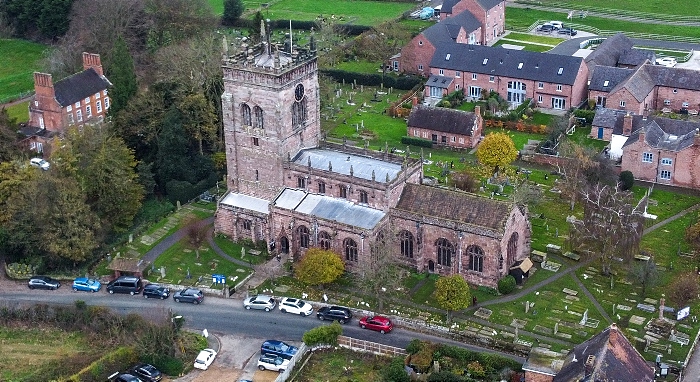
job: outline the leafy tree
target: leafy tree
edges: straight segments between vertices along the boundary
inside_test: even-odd
[[[264,20],[264,18],[261,12],[257,11],[254,15],[248,31],[248,36],[252,41],[254,43],[260,42],[261,36],[261,25]]]
[[[183,126],[188,135],[197,142],[200,156],[204,154],[203,149],[203,141],[212,144],[216,141],[217,134],[216,117],[214,108],[212,106],[202,94],[191,94],[182,99],[179,105],[179,109],[183,117]]]
[[[653,259],[646,261],[638,261],[633,264],[627,276],[629,280],[642,286],[642,297],[646,297],[646,291],[651,288],[652,288],[657,284],[659,276],[658,270]]]
[[[338,254],[331,251],[318,248],[310,248],[302,258],[295,268],[295,276],[302,282],[309,285],[323,285],[331,283],[343,274],[345,267],[343,261]]]
[[[394,290],[404,285],[403,281],[408,272],[403,265],[395,252],[399,246],[398,239],[398,233],[388,230],[384,230],[379,233],[375,240],[371,245],[371,251],[370,256],[358,264],[358,270],[357,274],[360,288],[374,296],[379,301],[379,311],[383,310],[386,290]]]
[[[302,340],[307,346],[322,345],[337,345],[338,336],[342,335],[343,330],[341,325],[337,321],[333,321],[330,325],[322,325],[309,330],[303,334]]]
[[[700,291],[700,286],[698,282],[698,276],[693,272],[687,272],[676,277],[667,287],[667,293],[671,302],[680,308],[686,306],[688,303],[697,298]]]
[[[404,364],[404,359],[401,357],[394,357],[388,366],[382,370],[382,382],[410,382],[410,375],[406,372]]]
[[[498,289],[499,293],[504,294],[508,294],[515,290],[517,283],[515,279],[512,275],[509,275],[505,277],[498,281]]]
[[[20,136],[17,132],[18,128],[14,120],[10,119],[9,115],[6,109],[3,106],[0,110],[0,162],[8,161],[17,158],[21,152],[18,143]]]
[[[696,223],[688,227],[685,232],[685,238],[688,243],[696,250],[700,250],[700,222],[696,222]]]
[[[464,380],[459,376],[449,371],[445,370],[440,370],[442,371],[432,373],[427,377],[427,382],[460,382]]]
[[[214,30],[219,20],[214,14],[207,0],[145,0],[146,6],[145,10],[150,22],[146,46],[152,51],[171,44],[176,44],[199,34]]]
[[[458,274],[441,277],[435,282],[435,296],[439,305],[447,311],[447,319],[449,323],[451,320],[451,312],[461,310],[467,308],[471,303],[469,286],[462,276]]]
[[[136,76],[134,70],[134,61],[123,38],[118,38],[111,53],[109,64],[107,67],[107,76],[113,85],[109,93],[111,102],[109,111],[110,115],[115,115],[121,110],[125,108],[129,100],[137,93],[138,87]]]
[[[318,59],[320,67],[332,67],[342,60],[345,54],[344,49],[337,48],[344,46],[348,38],[348,35],[345,29],[334,21],[330,20],[319,20],[317,23],[319,27],[314,35],[316,40],[317,48],[319,55]]]
[[[511,137],[507,134],[502,132],[495,132],[487,135],[479,145],[476,152],[476,155],[479,162],[485,169],[488,176],[496,175],[500,172],[505,172],[511,163],[517,159],[518,152]]]
[[[382,69],[382,77],[386,74],[388,64],[391,57],[401,50],[401,49],[412,37],[409,31],[401,27],[394,21],[390,21],[381,24],[363,33],[354,40],[353,49],[358,57],[365,60],[373,62],[380,62]]]
[[[621,172],[619,178],[619,186],[620,190],[625,191],[630,190],[634,184],[634,177],[632,172],[628,170]]]
[[[232,25],[240,18],[243,13],[245,9],[244,4],[242,0],[224,0],[224,10],[222,20],[222,24],[228,26]]]
[[[47,38],[54,39],[64,35],[69,30],[70,19],[69,15],[71,11],[73,0],[41,0],[41,6],[37,25],[40,32]]]
[[[69,27],[71,7],[74,0],[5,0],[0,3],[0,14],[1,18],[10,21],[18,36],[28,38],[32,36],[36,36],[36,32],[40,33],[42,38],[54,39],[65,34]]]

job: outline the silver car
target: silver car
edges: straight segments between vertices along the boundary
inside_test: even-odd
[[[272,310],[276,307],[276,303],[275,299],[270,296],[264,295],[254,295],[244,300],[243,304],[246,309],[255,309],[264,310],[268,312]]]

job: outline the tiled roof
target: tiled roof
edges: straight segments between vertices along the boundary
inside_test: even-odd
[[[609,92],[614,93],[624,88],[639,102],[643,102],[646,97],[651,93],[656,85],[653,78],[644,70],[635,70],[630,77],[623,81]]]
[[[635,66],[643,64],[647,60],[654,62],[656,56],[654,52],[650,50],[644,49],[629,49],[624,52],[620,57],[618,61],[618,65],[630,65]]]
[[[427,86],[447,89],[453,81],[453,78],[451,77],[435,75],[431,75],[425,85]]]
[[[100,76],[94,69],[90,68],[79,73],[72,75],[57,82],[54,85],[56,99],[60,105],[64,107],[82,100],[108,88],[111,84],[104,76]]]
[[[444,0],[442,4],[441,12],[446,13],[452,13],[452,8],[461,0]]]
[[[658,65],[652,65],[650,62],[642,66],[642,67],[654,81],[656,85],[666,87],[692,90],[696,90],[700,91],[700,72],[697,70],[681,68],[671,68]]]
[[[700,123],[696,122],[653,116],[631,115],[632,121],[632,135],[649,126],[654,125],[669,135],[681,136],[693,132],[697,129],[700,129]],[[627,112],[613,109],[604,108],[596,111],[592,124],[595,127],[613,128],[612,135],[623,135],[624,118]]]
[[[476,0],[476,1],[484,10],[488,10],[498,6],[498,4],[504,1],[505,0]]]
[[[559,55],[519,50],[506,49],[498,47],[452,43],[439,44],[430,63],[430,67],[462,71],[465,72],[524,79],[567,85],[574,85],[583,58],[563,55]]]
[[[647,145],[654,148],[678,152],[692,145],[696,136],[700,131],[700,123],[670,119],[671,118],[655,118],[649,117],[646,121],[642,120],[642,116],[633,116],[633,132],[623,146],[623,148],[639,140],[640,133],[644,132],[644,140]]]
[[[596,111],[594,118],[592,122],[592,126],[597,127],[609,128],[613,129],[613,134],[621,134],[623,125],[623,118],[626,113],[625,111],[615,110],[613,109],[603,108]]]
[[[503,232],[509,215],[513,207],[510,203],[486,198],[463,192],[429,186],[413,184],[406,184],[396,208],[398,210],[402,210],[428,217],[433,217],[477,226]]]
[[[461,28],[463,28],[468,34],[481,27],[481,23],[468,11],[464,11],[457,15],[446,18],[424,30],[422,33],[432,44],[437,46],[439,43],[446,42],[454,42],[456,39]],[[443,4],[443,10],[445,5]]]
[[[617,66],[621,56],[627,51],[631,50],[634,45],[631,39],[621,33],[607,38],[592,52],[586,57],[585,62],[590,65],[599,66],[609,66],[613,67]]]
[[[596,68],[591,78],[589,86],[589,90],[610,92],[614,88],[634,73],[635,69],[604,66]]]
[[[409,116],[407,124],[409,128],[415,127],[444,132],[463,135],[472,136],[473,131],[477,118],[476,113],[467,112],[445,108],[438,108],[417,105],[412,110]]]
[[[588,381],[623,381],[650,382],[654,380],[654,370],[645,360],[617,327],[614,324],[592,338],[576,346],[567,356],[561,369],[553,378],[553,382]]]

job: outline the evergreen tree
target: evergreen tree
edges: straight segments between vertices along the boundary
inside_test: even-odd
[[[110,95],[111,103],[109,111],[110,115],[115,115],[121,110],[125,108],[129,101],[137,92],[138,88],[136,76],[134,70],[134,61],[123,38],[119,37],[114,45],[107,70],[107,76],[113,86],[110,90]]]
[[[224,0],[224,11],[222,19],[222,25],[232,25],[240,18],[244,11],[245,7],[242,0]]]
[[[249,38],[255,42],[259,42],[261,38],[261,23],[264,19],[262,14],[259,10],[254,16],[253,20],[249,29]]]
[[[69,15],[72,7],[73,0],[43,0],[37,24],[39,30],[44,37],[55,39],[63,35],[68,31],[70,23],[70,19]]]

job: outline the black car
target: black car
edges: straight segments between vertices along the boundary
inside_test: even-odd
[[[577,31],[570,27],[565,27],[563,28],[558,30],[557,33],[559,34],[563,34],[573,36],[577,34]]]
[[[173,298],[175,302],[189,302],[194,304],[198,304],[202,302],[204,297],[202,292],[200,290],[189,288],[179,291],[174,294]]]
[[[152,297],[155,298],[164,299],[168,298],[170,294],[170,290],[163,286],[156,284],[147,284],[143,289],[143,294],[144,298],[148,298]]]
[[[553,25],[549,24],[544,24],[540,26],[537,29],[538,32],[551,32],[555,30],[556,29]]]
[[[140,364],[131,369],[130,373],[136,376],[144,382],[159,382],[162,378],[162,373],[158,369],[153,366],[149,364]]]
[[[112,281],[107,285],[106,289],[110,294],[117,293],[128,293],[131,295],[140,294],[142,287],[142,283],[140,277],[125,276],[121,276],[116,279]]]
[[[28,285],[29,289],[42,289],[55,290],[59,288],[61,284],[59,281],[47,276],[33,276],[28,280]]]
[[[119,374],[116,378],[111,381],[113,382],[144,382],[132,374],[125,373],[123,374]]]
[[[336,306],[332,306],[328,307],[323,307],[318,310],[317,315],[318,320],[335,320],[342,324],[343,324],[351,320],[352,316],[352,312],[347,308]]]

